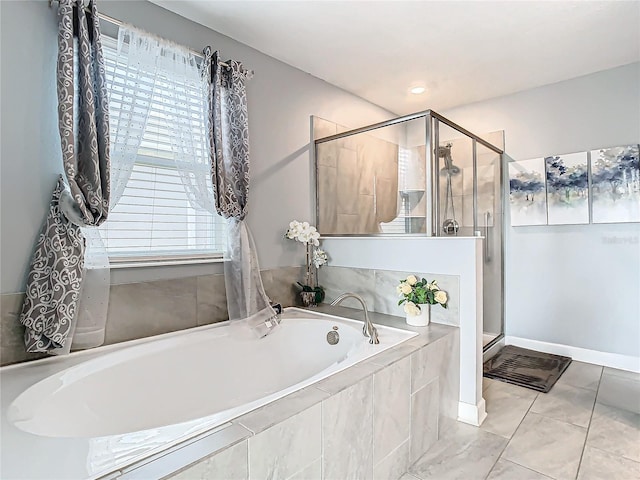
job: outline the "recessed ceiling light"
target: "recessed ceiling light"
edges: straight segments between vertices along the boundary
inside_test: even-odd
[[[426,91],[425,87],[421,86],[414,86],[416,87],[412,87],[410,90],[411,93],[417,95],[422,94]]]

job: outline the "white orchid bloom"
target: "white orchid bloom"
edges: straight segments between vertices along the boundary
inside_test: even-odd
[[[297,238],[298,241],[305,244],[309,242],[310,238],[310,235],[305,231],[304,231],[300,233]]]
[[[320,249],[315,249],[313,255],[313,261],[316,268],[319,268],[327,263],[328,259],[328,255],[325,251]]]

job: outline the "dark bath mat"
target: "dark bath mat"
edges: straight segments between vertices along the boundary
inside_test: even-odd
[[[546,393],[550,390],[573,360],[568,357],[544,353],[509,345],[504,347],[493,357],[484,363],[484,377],[498,380]]]

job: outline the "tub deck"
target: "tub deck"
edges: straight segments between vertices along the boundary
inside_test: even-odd
[[[419,328],[408,327],[401,318],[372,313],[374,323],[416,332],[417,336],[370,358],[364,360],[340,372],[287,395],[266,405],[218,426],[194,430],[195,425],[187,425],[186,430],[193,434],[185,440],[185,425],[172,425],[162,428],[163,432],[144,431],[144,439],[135,434],[118,437],[109,436],[79,439],[75,438],[47,438],[25,434],[22,438],[8,437],[7,430],[3,428],[3,453],[24,460],[19,451],[34,453],[45,450],[49,441],[55,441],[68,454],[59,459],[61,463],[66,463],[71,455],[77,455],[84,468],[90,458],[96,462],[94,475],[80,474],[78,470],[61,474],[60,478],[116,478],[123,475],[127,478],[143,478],[164,477],[204,457],[257,434],[291,415],[296,415],[294,411],[311,404],[315,405],[352,384],[364,376],[373,374],[395,359],[404,358],[425,345],[458,329],[441,325]],[[121,345],[114,345],[95,350],[81,352],[67,357],[56,357],[2,368],[2,403],[6,408],[24,389],[57,372],[135,343],[146,343],[155,339],[144,339]],[[363,313],[349,308],[321,306],[304,314],[322,313],[347,318],[361,319]],[[50,478],[57,465],[43,464],[43,478]],[[21,478],[7,470],[7,463],[3,461],[2,478]],[[7,423],[6,412],[3,412],[2,422]],[[150,408],[154,408],[153,399],[150,399]],[[284,316],[297,313],[285,311]]]

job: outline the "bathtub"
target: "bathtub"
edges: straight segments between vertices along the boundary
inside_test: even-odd
[[[361,332],[362,322],[293,308],[284,310],[281,325],[265,338],[259,340],[243,336],[228,322],[72,354],[66,357],[50,358],[0,369],[2,392],[2,478],[98,478],[206,433],[225,427],[230,420],[305,387],[413,337],[417,333],[378,325],[380,345],[371,345]],[[334,345],[328,343],[328,332],[337,332],[340,340]]]

